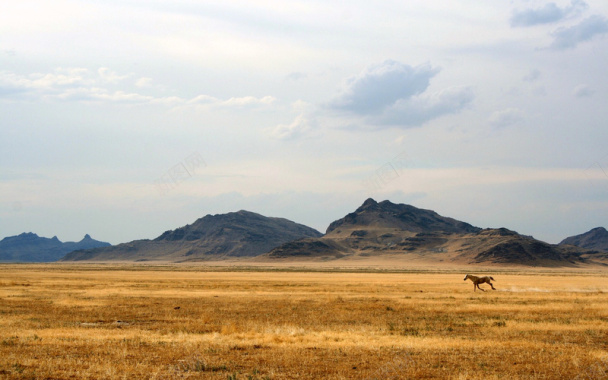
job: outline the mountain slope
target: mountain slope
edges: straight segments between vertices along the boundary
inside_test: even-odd
[[[267,217],[251,212],[242,210],[237,212],[215,215],[208,215],[197,220],[192,224],[173,230],[166,231],[154,240],[139,240],[105,248],[79,251],[73,252],[65,257],[63,261],[95,260],[99,261],[114,260],[141,261],[151,260],[190,261],[209,259],[245,257],[257,256],[289,241],[307,237],[320,237],[321,233],[313,229],[282,218]]]
[[[574,266],[590,262],[585,250],[575,247],[563,247],[549,244],[504,228],[494,229],[482,229],[461,221],[442,216],[431,210],[419,209],[410,205],[394,204],[389,201],[377,202],[369,198],[354,212],[330,224],[325,235],[320,238],[303,239],[285,244],[260,257],[260,259],[350,259],[389,256],[404,262],[517,265],[536,266]]]
[[[92,239],[88,234],[79,242],[68,242],[62,243],[57,237],[49,238],[40,237],[33,233],[23,233],[16,236],[7,237],[0,241],[0,261],[5,262],[50,262],[58,260],[71,251],[82,249],[110,246],[110,244]]]
[[[266,257],[271,258],[318,258],[327,259],[357,256],[375,256],[385,254],[409,252],[422,249],[434,249],[446,241],[444,235],[474,233],[482,229],[454,219],[442,216],[433,211],[420,209],[410,205],[396,204],[386,200],[379,203],[369,197],[359,208],[344,217],[331,223],[323,237],[315,239],[302,239],[274,249]],[[323,245],[328,248],[322,250]]]
[[[466,263],[477,264],[481,263],[490,264],[503,264],[550,267],[571,266],[588,263],[589,259],[585,257],[587,251],[574,247],[562,247],[537,240],[529,236],[522,235],[504,228],[497,229],[486,229],[474,234],[457,237],[451,242],[452,246],[459,254],[455,260],[464,259]]]
[[[565,239],[558,244],[562,245],[572,245],[587,249],[608,252],[608,232],[605,228],[601,227],[597,227],[587,232],[582,234],[569,237]]]
[[[383,201],[379,203],[374,200],[369,198],[354,212],[347,215],[343,218],[331,223],[327,230],[326,234],[328,235],[337,230],[367,227],[394,228],[411,232],[430,232],[439,231],[451,233],[467,233],[480,231],[481,229],[464,222],[441,216],[434,211],[421,209],[415,207],[410,205],[400,204],[395,204],[387,200]]]

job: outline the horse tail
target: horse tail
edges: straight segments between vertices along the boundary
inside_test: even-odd
[[[490,279],[493,281],[497,281],[492,277],[490,275]]]

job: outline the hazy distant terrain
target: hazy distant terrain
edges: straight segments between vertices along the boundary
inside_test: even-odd
[[[17,236],[6,237],[0,241],[0,262],[50,262],[58,260],[71,251],[101,247],[110,246],[110,243],[98,241],[91,238],[88,234],[79,242],[61,242],[57,237],[49,238],[40,237],[34,233],[23,233]]]

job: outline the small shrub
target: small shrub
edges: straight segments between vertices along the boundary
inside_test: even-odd
[[[17,344],[18,337],[17,336],[13,336],[6,339],[3,339],[0,343],[0,345],[5,346],[16,346]]]
[[[401,335],[406,336],[419,336],[420,334],[418,329],[409,327],[411,328],[405,328],[401,331]]]

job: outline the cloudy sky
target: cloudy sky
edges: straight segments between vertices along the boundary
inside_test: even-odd
[[[245,210],[287,218],[324,231],[329,223],[356,209],[368,197],[430,209],[481,227],[506,227],[552,243],[598,226],[608,226],[608,2],[601,0],[479,2],[475,1],[319,1],[55,0],[22,0],[1,5],[0,18],[0,238],[29,231],[66,241],[80,240],[86,233],[113,244],[160,235],[163,231],[186,225],[205,215]]]

